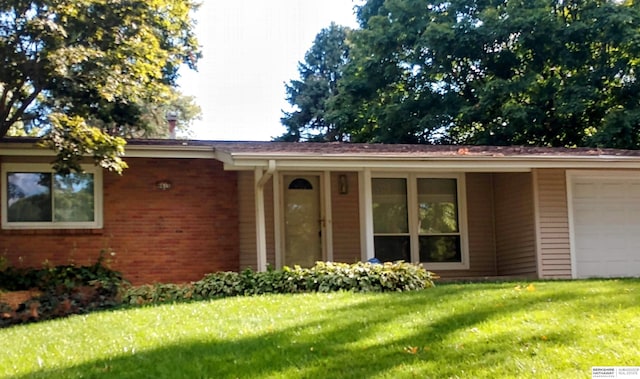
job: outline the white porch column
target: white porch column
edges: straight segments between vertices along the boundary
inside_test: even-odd
[[[255,210],[256,232],[257,267],[257,270],[263,272],[267,270],[267,255],[266,232],[265,199],[264,201],[264,186],[269,179],[271,178],[276,167],[274,160],[270,160],[268,168],[265,173],[261,167],[256,167],[254,172],[255,192]]]
[[[363,262],[374,257],[374,231],[373,220],[372,197],[372,189],[371,185],[372,177],[371,170],[366,167],[363,171],[359,172],[359,176],[360,204],[361,214],[360,212],[361,230],[361,255]]]

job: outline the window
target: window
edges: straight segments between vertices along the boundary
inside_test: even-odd
[[[398,260],[411,261],[410,250],[410,237],[407,213],[407,186],[406,179],[402,178],[373,178],[372,183],[373,215],[374,221],[374,242],[376,257],[383,261],[394,261]]]
[[[2,224],[4,229],[68,228],[102,228],[101,205],[101,192],[102,180],[101,171],[94,167],[84,167],[87,172],[79,174],[75,173],[65,176],[56,174],[50,170],[49,166],[37,164],[5,164],[2,168]]]
[[[468,268],[464,231],[464,221],[461,210],[464,206],[463,175],[426,176],[414,174],[400,177],[372,177],[372,204],[375,257],[383,261],[393,261],[400,260],[426,263],[428,267],[443,269],[461,269]]]

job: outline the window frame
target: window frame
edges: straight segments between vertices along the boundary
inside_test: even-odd
[[[8,173],[48,173],[56,175],[50,164],[42,163],[3,163],[1,171],[1,189],[2,229],[10,230],[47,229],[101,229],[103,225],[103,179],[102,170],[98,167],[91,165],[80,165],[85,173],[92,174],[94,181],[93,185],[94,207],[94,221],[64,222],[49,221],[41,222],[36,221],[22,222],[10,222],[8,219],[8,200],[7,196],[8,184]]]
[[[422,263],[427,269],[436,270],[465,270],[470,268],[469,257],[466,194],[466,182],[464,173],[426,173],[418,172],[414,173],[372,172],[371,177],[371,190],[373,193],[373,179],[390,178],[402,178],[406,179],[407,189],[407,213],[409,227],[410,249],[411,262],[416,263]],[[444,233],[441,235],[459,235],[460,239],[461,262],[420,262],[420,254],[419,237],[426,235],[435,235],[433,234],[420,234],[419,225],[418,179],[456,179],[458,223],[458,233]],[[374,232],[372,237],[374,238],[379,234]],[[373,256],[375,256],[375,244],[374,249]]]

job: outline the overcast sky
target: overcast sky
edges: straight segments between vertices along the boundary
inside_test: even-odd
[[[196,122],[193,129],[196,139],[221,140],[268,140],[283,133],[285,129],[280,125],[281,109],[288,109],[285,94],[284,84],[290,80],[298,78],[297,63],[304,60],[304,54],[311,46],[316,34],[333,21],[340,25],[355,27],[356,23],[353,7],[357,2],[350,0],[231,0],[227,1],[205,0],[196,15],[198,22],[196,32],[203,50],[203,57],[199,62],[198,73],[183,68],[179,82],[181,91],[185,94],[195,96],[203,112],[202,120]]]

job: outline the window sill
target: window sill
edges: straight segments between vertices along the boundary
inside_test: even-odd
[[[426,269],[430,271],[451,270],[469,270],[470,266],[468,262],[459,262],[441,263],[425,262],[421,262],[422,266]]]

